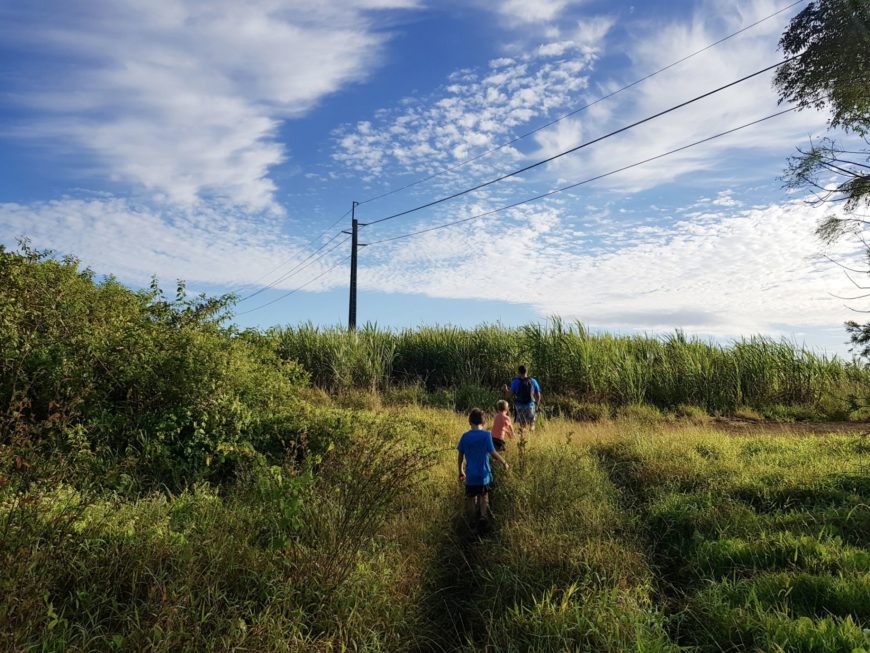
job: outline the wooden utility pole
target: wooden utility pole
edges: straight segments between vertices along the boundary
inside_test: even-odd
[[[358,241],[358,221],[355,216],[355,209],[359,202],[353,201],[351,215],[352,215],[351,242],[352,249],[351,254],[350,286],[349,305],[348,330],[353,332],[356,328],[357,306],[357,265]]]

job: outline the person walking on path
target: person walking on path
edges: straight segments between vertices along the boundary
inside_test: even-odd
[[[503,400],[499,400],[496,405],[497,412],[493,420],[492,433],[493,441],[496,451],[500,452],[504,451],[506,447],[505,436],[513,438],[513,428],[509,412],[509,406],[507,401]]]
[[[521,431],[527,428],[534,432],[536,415],[536,410],[541,401],[542,394],[540,386],[537,380],[529,376],[525,366],[521,365],[518,368],[518,376],[513,379],[510,388],[505,385],[504,390],[513,394],[516,414],[516,422]]]
[[[468,418],[471,429],[463,434],[457,446],[459,481],[465,483],[466,509],[470,517],[476,517],[479,528],[484,529],[488,522],[489,491],[492,480],[492,471],[490,465],[490,454],[494,457],[508,470],[508,464],[495,449],[490,431],[484,430],[485,420],[483,410],[474,407],[470,412]],[[465,463],[463,470],[463,459]]]

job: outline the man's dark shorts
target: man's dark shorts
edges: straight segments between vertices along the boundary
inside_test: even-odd
[[[493,438],[493,442],[495,451],[499,452],[503,452],[506,448],[506,444],[504,440],[497,438]]]
[[[488,495],[490,489],[490,485],[465,485],[465,493],[467,498],[471,498],[479,496],[484,496]]]
[[[533,404],[526,406],[515,406],[516,420],[518,424],[535,424],[536,408]]]

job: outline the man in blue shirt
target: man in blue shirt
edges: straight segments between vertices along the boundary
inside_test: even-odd
[[[492,475],[489,459],[490,454],[494,457],[508,470],[508,464],[495,449],[490,431],[484,430],[485,418],[482,410],[474,407],[469,414],[469,423],[472,428],[463,434],[457,446],[459,481],[465,483],[466,509],[470,517],[476,517],[481,528],[486,525],[488,517],[489,493]],[[465,460],[465,467],[463,471],[463,460]]]
[[[509,390],[513,395],[517,426],[522,430],[527,427],[533,431],[535,427],[536,409],[541,400],[541,389],[537,380],[528,376],[526,366],[520,365],[518,369],[518,376],[514,378],[509,389],[504,385],[505,392]]]

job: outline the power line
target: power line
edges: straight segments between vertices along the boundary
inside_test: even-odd
[[[446,167],[427,176],[397,188],[359,202],[360,206],[400,192],[462,167],[466,165],[512,145],[517,142],[558,123],[599,103],[623,92],[704,52],[749,30],[806,1],[807,0],[797,0],[765,17],[754,22],[742,28],[651,73],[594,100],[514,138],[472,157],[466,159],[452,166]]]
[[[796,109],[792,107],[714,135],[637,162],[619,168],[560,188],[501,207],[465,218],[438,225],[417,231],[375,241],[369,242],[370,246],[414,236],[482,218],[512,208],[539,200],[619,173],[671,155],[730,134],[771,119],[779,117]]]
[[[421,230],[370,242],[370,246],[402,239],[445,228],[478,219],[532,202],[590,183],[674,154],[772,119],[794,111],[793,107],[741,125],[694,142],[619,168],[560,188],[495,209],[466,218],[438,225]],[[298,292],[312,283],[350,260],[351,256],[347,256],[340,260],[336,264],[283,295],[257,307],[236,314],[237,317],[251,313],[276,303]]]
[[[238,287],[229,292],[235,293],[247,286],[253,285],[270,276],[277,270],[290,264],[293,259],[290,259],[277,265],[251,282]],[[308,245],[311,246],[325,235],[351,212],[348,210],[317,236],[309,241]],[[240,302],[248,299],[261,291],[260,290],[239,300]],[[272,282],[269,287],[274,284],[280,282],[280,279]],[[328,244],[335,236],[324,244]]]
[[[795,59],[796,56],[774,64],[691,99],[608,133],[604,135],[537,162],[469,188],[406,210],[360,225],[367,226],[390,220],[436,205],[489,186],[503,180],[525,172],[624,132],[708,97],[781,66]]]
[[[317,249],[283,275],[269,284],[246,296],[239,300],[239,303],[252,298],[273,287],[297,273],[331,252],[339,246],[347,242],[346,238],[319,256],[314,257],[344,232],[339,232],[334,235]]]
[[[236,317],[248,314],[271,305],[288,297],[294,294],[338,267],[350,260],[350,256],[347,256],[331,267],[299,286],[279,297],[257,307],[235,314]]]

